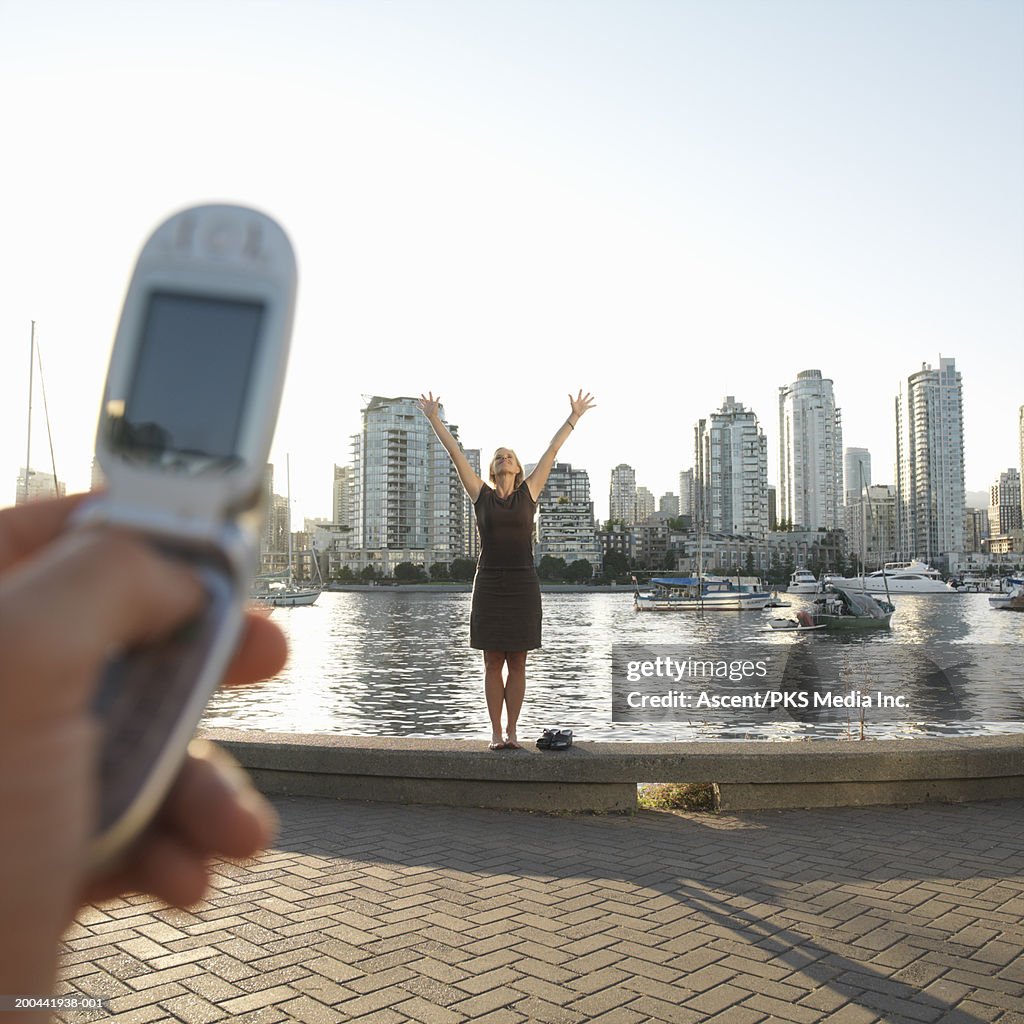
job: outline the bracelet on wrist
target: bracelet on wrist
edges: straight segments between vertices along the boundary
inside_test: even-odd
[[[570,428],[574,430],[575,426],[576,425],[572,423],[571,419],[567,419],[566,422],[570,427]]]

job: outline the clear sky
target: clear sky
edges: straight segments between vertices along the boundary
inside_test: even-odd
[[[656,496],[678,489],[678,471],[692,465],[693,425],[731,395],[756,411],[768,438],[771,483],[775,481],[779,387],[812,367],[834,380],[847,445],[871,450],[874,482],[893,482],[893,402],[902,379],[940,356],[954,356],[964,378],[967,490],[982,490],[1017,460],[1017,410],[1024,402],[1024,6],[1017,0],[377,0],[92,0],[0,0],[0,72],[3,212],[0,252],[0,504],[12,503],[25,449],[30,320],[41,344],[58,473],[73,489],[86,488],[103,374],[127,278],[144,236],[169,212],[192,203],[222,199],[259,206],[283,222],[299,253],[301,281],[291,368],[273,453],[281,492],[287,451],[298,515],[329,515],[332,464],[346,462],[365,395],[439,394],[468,447],[510,446],[533,462],[568,411],[567,391],[590,388],[600,403],[564,446],[561,458],[588,470],[599,516],[606,517],[610,469],[627,461]],[[37,393],[32,465],[50,468]]]

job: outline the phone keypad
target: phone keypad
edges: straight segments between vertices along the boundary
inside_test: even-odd
[[[157,644],[126,652],[111,661],[104,673],[94,704],[94,711],[101,724],[102,732],[99,766],[100,794],[98,833],[104,832],[123,816],[146,787],[164,752],[169,738],[191,706],[197,720],[210,693],[199,694],[195,692],[229,609],[233,607],[231,583],[225,572],[203,565],[199,570],[210,599],[199,616]],[[220,682],[218,678],[207,685],[210,692]]]

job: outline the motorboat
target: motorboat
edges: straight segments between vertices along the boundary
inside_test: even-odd
[[[786,592],[790,594],[813,594],[818,592],[820,588],[820,584],[811,571],[805,568],[797,568],[791,576]]]
[[[801,610],[796,613],[796,618],[780,617],[773,617],[768,620],[770,629],[775,630],[798,632],[805,632],[823,630],[827,627],[823,624],[815,624],[811,613],[805,610]]]
[[[942,580],[940,573],[935,569],[914,558],[909,561],[885,563],[882,569],[861,577],[849,578],[829,578],[828,584],[849,591],[886,595],[895,594],[953,594],[958,593],[953,586]]]
[[[1008,592],[997,595],[989,596],[989,606],[996,610],[1024,611],[1024,581],[1012,581],[1016,584]]]
[[[865,592],[855,592],[833,584],[815,600],[811,614],[814,625],[824,625],[829,629],[844,630],[866,628],[888,628],[895,608],[892,602]]]
[[[634,576],[634,606],[637,611],[738,610],[761,610],[769,603],[770,593],[746,588],[720,577],[697,576],[693,577],[659,577],[650,579],[651,590],[641,591]]]
[[[895,607],[892,603],[869,594],[852,592],[832,583],[823,593],[816,597],[810,610],[800,610],[795,619],[775,618],[769,620],[769,627],[775,630],[807,631],[817,629],[832,631],[846,631],[889,627]]]
[[[990,582],[988,577],[976,573],[966,572],[956,581],[950,581],[958,593],[981,593],[990,591]]]

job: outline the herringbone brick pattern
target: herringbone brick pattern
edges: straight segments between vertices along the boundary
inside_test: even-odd
[[[557,817],[463,809],[361,805],[300,798],[278,800],[284,828],[277,848],[253,864],[220,866],[210,901],[186,913],[138,897],[84,910],[67,936],[62,972],[64,990],[106,998],[108,1012],[65,1014],[66,1021],[187,1022],[426,1024],[545,1022],[552,1024],[710,1021],[716,1024],[913,1022],[1024,1022],[1024,804],[1017,802],[953,806],[707,815],[640,814],[636,817]]]

